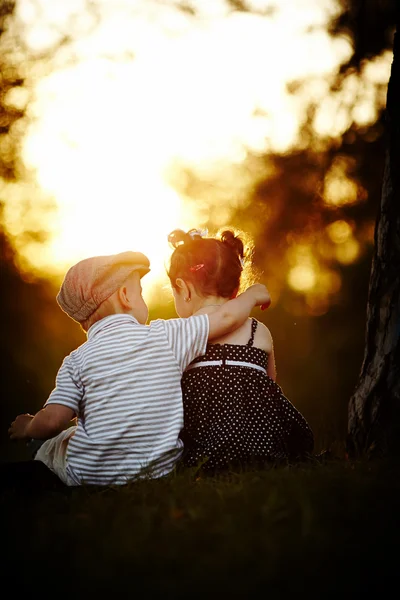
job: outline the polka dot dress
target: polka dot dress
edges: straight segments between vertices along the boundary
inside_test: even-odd
[[[251,338],[246,345],[220,344],[208,345],[206,354],[194,360],[183,376],[182,382],[184,409],[184,428],[181,435],[185,448],[183,463],[187,466],[195,466],[202,462],[204,471],[222,469],[230,465],[279,460],[303,455],[313,450],[314,442],[313,434],[307,422],[284,395],[280,387],[267,374],[268,355],[264,350],[253,347],[255,331],[259,322],[253,318]]]

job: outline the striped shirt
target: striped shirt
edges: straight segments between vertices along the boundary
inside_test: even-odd
[[[72,409],[79,419],[76,430],[68,445],[67,456],[67,474],[78,485],[83,483],[101,485],[122,484],[136,476],[159,477],[170,472],[182,452],[182,443],[178,437],[183,425],[183,410],[181,380],[183,372],[194,358],[205,353],[209,329],[208,315],[195,316],[185,319],[157,320],[143,326],[131,315],[111,315],[97,322],[89,329],[87,341],[65,358],[56,378],[56,385],[45,405],[54,403],[64,405]]]

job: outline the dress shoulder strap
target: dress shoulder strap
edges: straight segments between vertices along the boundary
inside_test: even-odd
[[[248,342],[247,341],[247,346],[253,346],[254,342],[254,336],[258,325],[258,321],[254,318],[252,318],[251,332],[251,336]]]

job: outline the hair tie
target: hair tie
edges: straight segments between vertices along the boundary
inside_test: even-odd
[[[245,264],[245,259],[243,257],[239,257],[240,263],[242,267],[243,268]]]
[[[202,264],[199,264],[197,265],[196,265],[189,267],[189,269],[191,272],[195,272],[201,269],[206,265]]]
[[[197,229],[193,229],[186,233],[192,238],[193,241],[196,237],[200,237],[202,238],[208,235],[208,229],[199,230]]]

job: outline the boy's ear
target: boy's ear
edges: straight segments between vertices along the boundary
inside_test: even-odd
[[[128,310],[132,307],[128,293],[127,287],[125,286],[121,286],[118,290],[118,298],[123,308]]]

